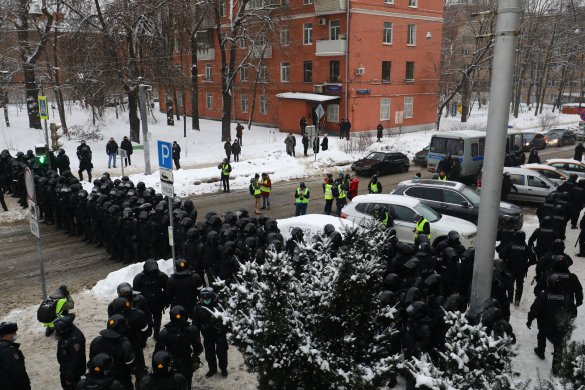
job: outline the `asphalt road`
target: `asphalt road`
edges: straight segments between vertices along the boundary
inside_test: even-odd
[[[41,231],[48,292],[54,291],[60,284],[66,284],[73,292],[91,287],[111,271],[121,268],[123,264],[112,261],[103,248],[97,248],[93,245],[82,243],[78,237],[72,238],[51,226],[41,225]],[[0,259],[0,290],[2,294],[0,301],[0,317],[16,307],[39,303],[41,299],[40,275],[36,241],[29,231],[28,222],[0,226],[0,246],[2,255]],[[324,206],[322,186],[323,175],[284,182],[274,183],[271,195],[271,209],[264,214],[273,218],[285,218],[294,216],[294,191],[303,180],[312,193],[307,213],[322,213]],[[220,214],[245,208],[253,213],[254,200],[246,189],[227,194],[215,193],[192,197],[201,219],[208,211],[214,211]],[[419,170],[425,178],[432,176],[424,169],[412,165],[409,172],[380,177],[384,193],[389,193],[395,185],[401,181],[409,179]],[[542,160],[549,158],[572,157],[574,147],[570,146],[562,148],[544,150],[539,153]],[[369,177],[360,177],[359,193],[365,193]],[[333,170],[334,177],[340,172]],[[534,213],[530,208],[525,212]]]

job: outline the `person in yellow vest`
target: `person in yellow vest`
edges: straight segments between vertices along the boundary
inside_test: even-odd
[[[414,218],[415,224],[415,229],[412,230],[415,234],[415,246],[418,245],[419,240],[419,235],[425,235],[428,240],[430,241],[431,236],[430,231],[430,224],[428,220],[422,216],[418,214],[416,214]]]
[[[232,168],[227,158],[224,158],[222,163],[219,164],[217,168],[221,170],[221,179],[223,186],[223,192],[225,193],[229,193],[230,192],[229,183],[229,177],[232,170]]]
[[[54,332],[54,321],[58,318],[68,315],[74,316],[73,313],[68,312],[74,308],[74,302],[66,285],[61,285],[55,293],[49,295],[42,303],[37,312],[37,317],[43,324],[46,329],[45,336],[51,336]]]
[[[255,214],[263,214],[260,210],[261,206],[261,192],[259,180],[260,176],[259,174],[255,174],[255,177],[251,179],[250,189],[250,193],[255,199]]]
[[[437,180],[441,180],[444,181],[448,180],[446,175],[445,170],[441,170],[438,175]]]
[[[339,180],[335,182],[337,189],[337,190],[335,194],[336,196],[336,202],[337,216],[341,217],[341,211],[343,207],[347,204],[347,200],[348,188],[346,184],[343,180]]]
[[[329,178],[326,183],[325,182],[323,186],[324,194],[324,198],[325,202],[324,213],[326,215],[331,215],[332,209],[332,205],[334,197],[333,194],[333,179]]]
[[[266,173],[262,173],[262,177],[260,182],[260,186],[262,201],[262,210],[266,209],[270,209],[270,202],[269,198],[271,189],[271,180],[268,174]]]
[[[299,186],[295,192],[295,203],[296,207],[295,212],[295,216],[305,215],[306,214],[310,196],[310,191],[306,186],[304,182],[301,182]]]
[[[382,184],[378,181],[378,177],[377,175],[373,175],[369,183],[368,184],[368,191],[371,195],[372,194],[382,193]]]
[[[373,212],[373,217],[378,221],[386,228],[390,228],[393,226],[393,222],[392,218],[386,208],[381,206],[380,204],[376,204],[374,207]]]

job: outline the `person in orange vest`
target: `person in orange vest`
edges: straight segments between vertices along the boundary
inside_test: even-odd
[[[270,202],[269,198],[271,189],[271,180],[268,174],[266,173],[262,173],[261,178],[260,184],[260,188],[263,206],[262,205],[261,210],[268,209],[270,209]]]

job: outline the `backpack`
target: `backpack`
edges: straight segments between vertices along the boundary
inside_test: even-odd
[[[339,189],[339,185],[333,185],[332,188],[332,195],[334,198],[338,198],[340,194]]]
[[[37,311],[37,320],[42,323],[50,323],[57,318],[56,309],[57,303],[59,299],[55,298],[49,296],[41,303]]]
[[[254,195],[255,191],[254,185],[252,183],[251,185],[250,183],[249,188],[250,195]]]

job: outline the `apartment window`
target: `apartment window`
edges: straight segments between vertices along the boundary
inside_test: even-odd
[[[303,0],[303,5],[311,5],[313,4],[313,0]]]
[[[219,3],[219,13],[222,17],[226,16],[226,4],[225,0],[220,0]]]
[[[283,46],[287,46],[290,44],[289,35],[289,30],[286,28],[280,30],[280,44]]]
[[[384,22],[383,37],[383,43],[386,44],[392,44],[393,22]]]
[[[408,2],[408,6],[411,7],[415,8],[418,7],[418,0],[409,0]]]
[[[260,95],[260,113],[263,115],[267,115],[268,113],[268,98],[266,95],[262,95],[261,97]]]
[[[329,82],[336,83],[334,82],[339,82],[340,78],[340,61],[338,60],[333,60],[335,61],[330,61],[329,72]]]
[[[303,44],[308,45],[312,44],[312,36],[313,30],[312,23],[307,23],[303,24]]]
[[[290,68],[290,63],[288,62],[281,62],[281,82],[289,82]]]
[[[206,109],[208,110],[212,110],[213,108],[213,94],[211,93],[207,93],[206,96]]]
[[[410,24],[408,25],[407,34],[407,45],[409,45],[414,46],[416,43],[416,25],[414,24]]]
[[[244,94],[242,94],[240,99],[241,111],[243,113],[247,113],[248,111],[248,95]]]
[[[331,20],[329,23],[329,39],[332,40],[336,40],[340,39],[340,20]]]
[[[267,81],[268,76],[267,65],[260,65],[259,70],[258,79],[263,81]]]
[[[313,65],[311,61],[305,61],[303,64],[303,81],[306,82],[312,82]]]
[[[413,81],[414,79],[414,70],[415,64],[416,63],[407,61],[406,63],[406,67],[405,80],[409,81]]]
[[[382,61],[382,72],[381,79],[382,83],[389,83],[391,79],[391,61]]]
[[[239,48],[244,49],[248,46],[247,45],[246,39],[242,38],[238,40],[238,44]]]
[[[339,122],[339,104],[331,104],[327,106],[327,121],[330,122]]]
[[[246,66],[242,66],[240,69],[240,81],[247,81],[248,79],[248,67]]]
[[[404,118],[412,118],[413,116],[413,104],[414,98],[412,97],[404,97]]]
[[[391,99],[389,98],[384,98],[380,99],[380,119],[381,121],[390,120],[390,109]]]
[[[394,0],[384,0],[384,3],[387,4],[394,4]]]
[[[212,78],[212,65],[210,64],[205,64],[205,80],[211,80]]]

